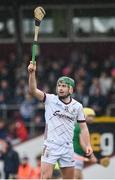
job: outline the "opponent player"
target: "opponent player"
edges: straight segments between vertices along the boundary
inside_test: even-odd
[[[74,151],[76,153],[75,156],[76,157],[75,160],[75,173],[74,175],[75,179],[83,179],[82,171],[84,166],[85,161],[86,162],[91,164],[98,163],[105,167],[107,167],[109,164],[109,158],[107,157],[103,158],[102,157],[99,161],[92,152],[91,156],[88,158],[86,158],[84,157],[85,153],[84,149],[85,147],[84,140],[82,136],[81,131],[79,124],[76,124],[74,130],[74,135],[73,139]],[[84,113],[86,117],[86,122],[88,123],[92,123],[94,121],[95,115],[95,111],[92,109],[87,107],[83,109],[84,111]]]
[[[70,97],[73,92],[74,82],[74,80],[68,77],[62,77],[58,79],[56,89],[57,95],[44,93],[44,92],[37,88],[35,73],[36,71],[36,65],[31,62],[30,63],[29,67],[28,65],[29,79],[29,90],[32,95],[37,98],[41,101],[45,103],[45,117],[46,121],[45,134],[44,147],[43,154],[41,160],[41,178],[44,179],[51,179],[53,170],[55,165],[57,161],[59,162],[62,174],[63,179],[73,179],[74,177],[74,159],[73,138],[73,133],[75,121],[77,121],[80,123],[81,133],[83,138],[86,145],[85,148],[85,152],[87,156],[91,155],[92,153],[92,149],[90,143],[90,141],[89,132],[86,124],[82,106],[79,102]]]

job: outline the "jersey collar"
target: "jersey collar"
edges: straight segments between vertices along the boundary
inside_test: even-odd
[[[70,97],[70,101],[67,103],[66,103],[59,97],[57,98],[63,103],[67,105],[71,103],[72,101],[72,97]]]

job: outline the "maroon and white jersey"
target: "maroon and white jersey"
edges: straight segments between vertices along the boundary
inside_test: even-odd
[[[74,125],[76,122],[77,121],[84,122],[85,120],[85,116],[84,116],[82,104],[75,100],[76,99],[71,98],[71,101],[67,104],[66,104],[60,100],[58,96],[53,94],[46,94],[45,101],[45,112],[46,128],[47,130],[45,140],[45,144],[47,144],[47,142],[54,142],[55,144],[62,145],[65,143],[72,143],[73,139]]]

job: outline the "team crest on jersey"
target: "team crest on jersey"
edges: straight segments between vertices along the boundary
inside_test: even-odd
[[[69,106],[65,106],[65,111],[68,112],[69,112],[68,107]]]
[[[67,106],[65,106],[65,111],[70,113],[74,115],[75,113],[76,115],[76,109],[74,109],[76,108],[72,109]]]
[[[76,111],[75,107],[74,109],[70,112],[74,114]]]
[[[71,113],[69,114],[75,115],[76,114],[76,110],[77,109],[73,108],[70,107],[67,112]]]

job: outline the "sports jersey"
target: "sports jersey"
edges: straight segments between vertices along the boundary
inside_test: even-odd
[[[77,124],[79,123],[75,124],[74,133],[73,140],[74,152],[80,155],[84,155],[84,152],[80,144],[80,140],[79,136],[81,132],[81,130],[79,124]]]
[[[82,104],[79,103],[79,102],[72,98],[71,99],[70,103],[67,104],[61,101],[57,95],[51,94],[47,94],[46,93],[44,102],[45,104],[45,114],[46,126],[47,132],[46,132],[44,144],[48,145],[47,144],[47,142],[52,142],[58,145],[62,145],[66,143],[72,143],[73,141],[73,134],[74,126],[76,121],[82,122],[85,121]]]

